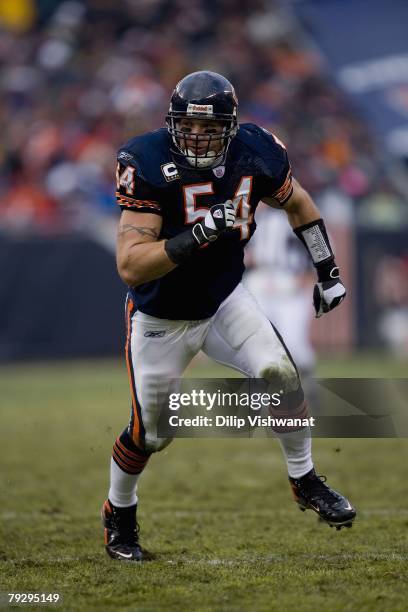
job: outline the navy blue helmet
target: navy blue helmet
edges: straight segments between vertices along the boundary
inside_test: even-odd
[[[174,146],[171,150],[176,164],[182,167],[201,169],[217,166],[224,163],[230,142],[238,131],[237,117],[238,101],[232,84],[223,76],[210,71],[199,71],[186,76],[178,83],[171,97],[169,111],[166,117],[166,123]],[[198,133],[193,132],[190,124],[198,121],[203,123],[203,129]]]

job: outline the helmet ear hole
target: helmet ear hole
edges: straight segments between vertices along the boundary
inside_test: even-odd
[[[209,71],[199,71],[186,76],[177,85],[172,95],[168,114],[166,118],[167,127],[172,140],[172,145],[170,149],[176,164],[182,167],[201,169],[219,165],[224,162],[232,139],[236,135],[238,128],[237,117],[238,101],[232,84],[223,76]],[[189,119],[223,122],[224,127],[222,134],[211,134],[208,138],[208,142],[205,152],[200,146],[206,137],[183,132],[177,125],[182,118]],[[196,136],[194,147],[195,151],[188,144],[187,140],[194,143],[194,136]],[[218,146],[221,140],[221,147]]]

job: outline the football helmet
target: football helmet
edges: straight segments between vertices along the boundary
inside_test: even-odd
[[[238,102],[233,85],[223,76],[210,71],[200,71],[189,74],[178,83],[171,97],[169,110],[166,119],[167,128],[172,138],[173,147],[170,149],[176,165],[186,168],[204,169],[217,166],[224,163],[231,140],[236,134],[238,130],[237,117]],[[196,121],[216,122],[218,133],[196,133],[187,131],[180,128],[181,119],[192,119]]]

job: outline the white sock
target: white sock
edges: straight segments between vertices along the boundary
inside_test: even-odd
[[[133,475],[124,472],[111,457],[110,478],[110,487],[108,497],[114,506],[125,507],[131,506],[137,504],[138,499],[137,494],[137,482],[140,474]]]
[[[300,478],[310,471],[313,467],[313,463],[311,453],[311,446],[310,427],[294,432],[278,434],[278,438],[285,457],[289,476],[293,478]]]

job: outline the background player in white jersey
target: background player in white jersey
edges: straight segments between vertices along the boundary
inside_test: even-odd
[[[258,207],[256,215],[257,229],[246,249],[245,256],[246,270],[244,284],[252,294],[265,314],[282,335],[301,375],[303,386],[305,386],[305,377],[311,376],[315,363],[315,355],[311,341],[311,323],[313,315],[313,307],[310,293],[310,289],[313,279],[313,271],[309,257],[284,216],[261,203]]]
[[[110,490],[102,510],[107,554],[118,560],[141,561],[150,557],[139,545],[136,517],[137,501],[137,482],[152,453],[162,450],[172,440],[159,437],[157,429],[161,402],[166,393],[170,379],[179,377],[199,350],[251,377],[263,379],[283,392],[283,398],[293,417],[303,417],[307,410],[297,369],[280,337],[241,283],[244,267],[244,248],[256,228],[254,214],[260,199],[271,206],[285,210],[289,222],[309,252],[317,271],[318,281],[313,289],[317,317],[339,305],[346,295],[323,222],[311,198],[292,177],[286,149],[272,134],[253,124],[237,124],[238,103],[232,83],[217,73],[202,71],[185,76],[173,91],[166,127],[130,140],[118,153],[117,196],[122,212],[118,233],[117,258],[119,274],[129,288],[126,313],[127,327],[126,353],[132,396],[131,421],[115,442],[112,455]],[[313,509],[325,522],[338,528],[351,525],[356,513],[346,498],[329,488],[314,471],[309,430],[279,433],[293,492],[300,507]]]

